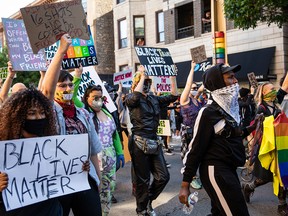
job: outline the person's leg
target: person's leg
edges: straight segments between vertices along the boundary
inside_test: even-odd
[[[136,212],[138,213],[143,212],[145,213],[147,209],[147,205],[149,200],[149,196],[150,174],[151,160],[149,155],[145,155],[144,152],[137,147],[133,140],[132,146],[130,142],[130,144],[129,149],[131,157],[135,175],[134,178],[136,188],[135,189],[136,201],[137,207]]]
[[[286,194],[287,192],[283,187],[279,186],[278,201],[279,203],[278,208],[277,210],[279,215],[283,215],[287,216],[288,214],[288,212],[286,200]]]
[[[151,163],[151,170],[153,177],[153,181],[149,189],[149,199],[152,201],[156,199],[163,190],[168,182],[170,178],[170,175],[166,165],[162,149],[160,149],[158,155],[151,155],[150,159],[152,160]]]
[[[227,166],[223,165],[222,166],[216,165],[210,165],[202,164],[199,169],[200,173],[200,176],[202,183],[214,206],[212,206],[212,214],[217,215],[219,211],[222,215],[234,215],[249,216],[249,214],[247,206],[242,193],[240,183],[236,171]]]
[[[96,181],[89,176],[91,175],[88,175],[88,179],[91,189],[79,192],[74,194],[73,199],[72,205],[72,209],[74,216],[93,215],[102,215],[102,213],[100,199],[98,188]]]
[[[100,196],[101,202],[102,214],[103,216],[108,215],[111,207],[111,203],[112,193],[113,193],[115,188],[116,172],[116,155],[115,148],[112,146],[108,147],[105,147],[102,151],[102,159],[101,157],[102,162],[101,181],[101,187]]]

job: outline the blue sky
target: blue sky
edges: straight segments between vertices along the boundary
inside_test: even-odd
[[[7,18],[15,13],[20,10],[20,8],[24,7],[30,3],[34,1],[35,0],[0,0],[0,18],[5,17],[3,18]]]

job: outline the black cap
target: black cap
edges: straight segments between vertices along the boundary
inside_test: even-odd
[[[208,91],[213,91],[221,88],[226,87],[226,85],[223,78],[223,74],[224,74],[231,71],[236,72],[240,70],[242,66],[238,65],[232,66],[227,66],[221,63],[222,64],[217,64],[207,69],[203,75],[203,83],[206,89],[210,90]]]
[[[250,93],[250,90],[246,88],[241,88],[239,91],[240,97],[244,98],[245,97]]]

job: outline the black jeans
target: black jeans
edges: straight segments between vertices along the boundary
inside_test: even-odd
[[[133,135],[129,138],[129,149],[132,160],[132,163],[134,168],[135,178],[134,180],[136,184],[136,199],[137,207],[136,211],[141,212],[147,209],[148,202],[156,199],[163,190],[168,182],[170,177],[166,164],[163,153],[162,148],[160,148],[158,155],[150,155],[144,154],[144,152],[138,148],[134,142]],[[150,186],[150,176],[152,172],[153,177],[153,181]]]
[[[63,216],[68,216],[70,211],[70,209],[72,209],[74,216],[93,215],[102,215],[102,213],[100,199],[98,188],[94,179],[88,175],[88,179],[91,189],[63,196],[59,198],[61,204],[63,209]]]

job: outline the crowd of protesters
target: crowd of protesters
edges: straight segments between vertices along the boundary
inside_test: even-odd
[[[237,167],[243,166],[246,160],[245,146],[249,141],[246,137],[254,133],[258,125],[269,125],[267,118],[273,115],[273,120],[287,111],[288,74],[281,81],[281,88],[277,91],[272,83],[263,83],[257,88],[240,88],[235,74],[241,69],[241,65],[229,66],[218,63],[205,71],[202,86],[192,81],[196,63],[191,61],[191,68],[183,92],[179,96],[175,76],[170,76],[171,90],[170,95],[162,95],[151,92],[152,80],[146,75],[144,66],[140,66],[134,75],[130,94],[123,94],[121,82],[117,91],[109,85],[105,86],[117,108],[116,112],[110,113],[105,105],[106,98],[100,83],[87,87],[81,101],[77,96],[83,70],[82,66],[76,68],[74,77],[67,71],[61,70],[62,59],[73,40],[67,33],[61,37],[59,48],[46,72],[42,72],[38,88],[28,88],[22,83],[11,84],[16,73],[8,61],[8,75],[0,90],[0,141],[57,135],[89,134],[89,160],[83,162],[82,171],[88,173],[87,178],[91,189],[50,199],[10,211],[6,211],[0,195],[0,214],[23,216],[31,215],[52,216],[68,216],[71,210],[74,215],[109,215],[112,203],[117,201],[113,195],[116,182],[116,171],[125,165],[122,132],[128,137],[128,146],[132,162],[131,170],[132,188],[136,201],[136,215],[157,215],[152,204],[168,183],[170,176],[168,169],[170,165],[166,161],[164,155],[173,155],[173,148],[170,144],[170,136],[157,136],[157,130],[160,119],[169,119],[171,124],[171,132],[181,145],[181,156],[178,160],[183,160],[183,179],[179,193],[180,202],[187,205],[191,188],[198,189],[204,187],[211,200],[211,215],[250,215],[246,204],[257,187],[273,180],[277,188],[273,190],[279,199],[278,215],[288,215],[286,199],[286,190],[280,177],[276,183],[272,173],[257,156],[255,160],[253,174],[256,178],[252,182],[241,185],[236,171]],[[0,172],[0,193],[7,188],[9,176],[4,172]],[[262,135],[264,141],[266,131],[262,129]],[[7,95],[11,87],[11,96]]]

